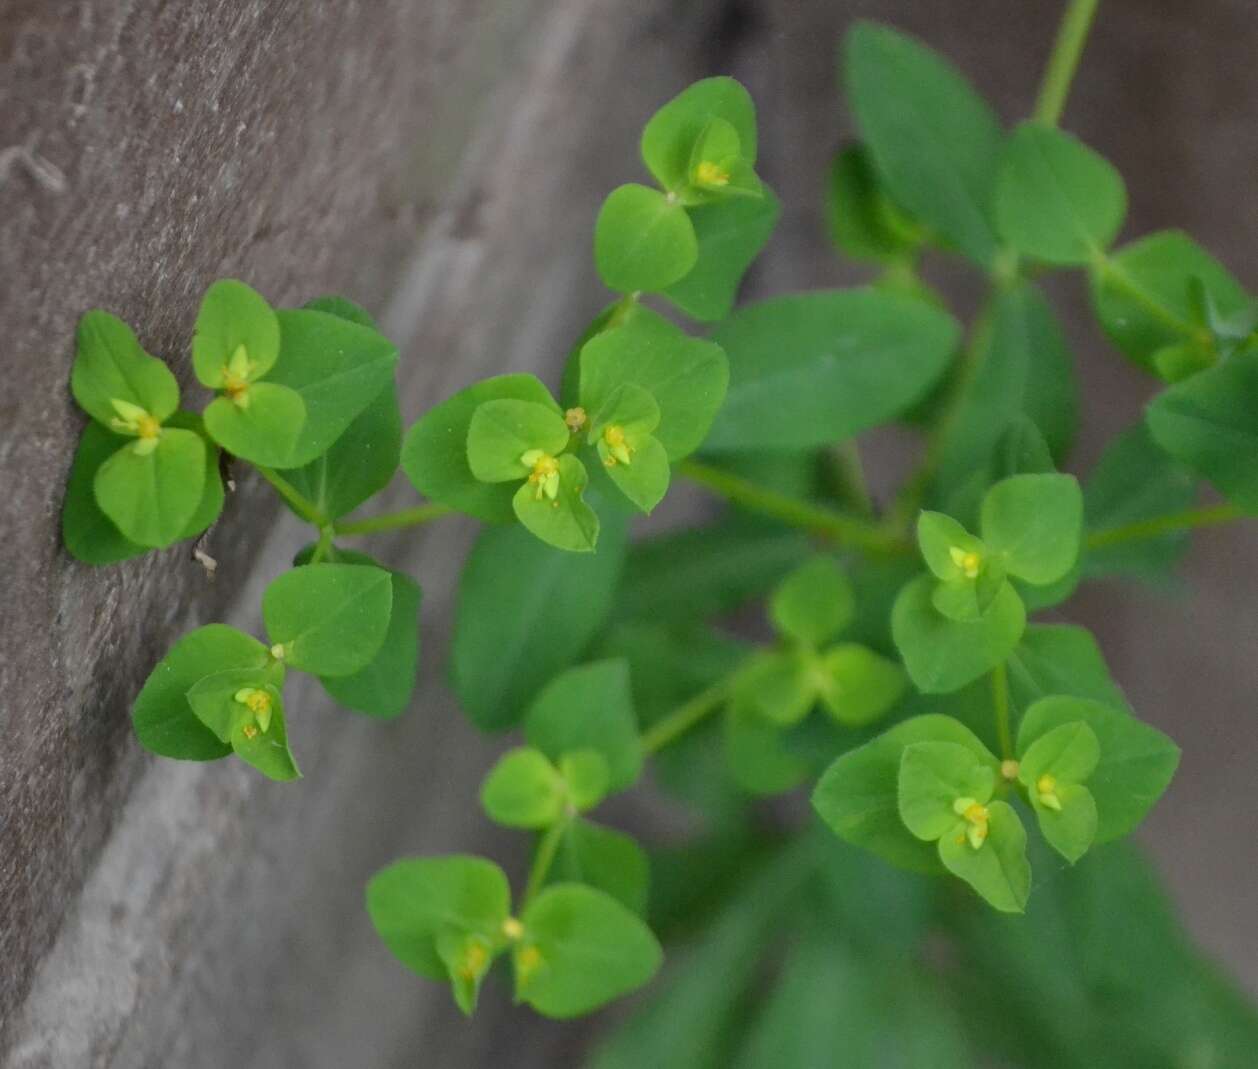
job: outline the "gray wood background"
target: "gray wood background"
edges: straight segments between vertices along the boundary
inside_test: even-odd
[[[82,421],[66,390],[75,318],[89,306],[115,310],[192,386],[186,344],[200,291],[215,276],[240,275],[281,303],[335,290],[374,308],[403,351],[403,408],[408,420],[462,384],[500,370],[551,370],[603,298],[590,266],[589,232],[603,193],[638,174],[636,132],[655,106],[696,76],[727,71],[747,81],[762,109],[764,173],[783,194],[787,212],[749,293],[845,283],[860,277],[833,259],[818,223],[827,155],[850,126],[834,92],[834,42],[854,14],[873,15],[915,30],[959,61],[1010,121],[1027,112],[1060,5],[1047,1],[641,0],[0,0],[0,661],[0,1064],[16,1068],[576,1065],[593,1026],[540,1025],[491,992],[474,1027],[462,1022],[442,991],[409,979],[370,934],[360,903],[367,874],[397,855],[460,849],[484,851],[518,867],[520,842],[493,834],[473,804],[480,775],[505,742],[479,736],[459,718],[442,676],[451,593],[474,526],[460,521],[385,546],[424,582],[425,683],[407,718],[384,726],[334,710],[315,687],[293,693],[295,744],[307,779],[277,788],[230,761],[201,767],[148,759],[131,739],[127,707],[152,664],[183,629],[217,619],[256,629],[259,594],[303,537],[254,482],[243,480],[213,538],[220,574],[211,585],[181,547],[101,571],[75,564],[58,545],[61,491]],[[1087,590],[1070,612],[1093,627],[1138,709],[1185,744],[1183,771],[1144,833],[1201,940],[1258,993],[1258,925],[1251,905],[1255,856],[1258,547],[1248,526],[1203,535],[1187,566],[1191,600],[1109,587]],[[1129,236],[1172,224],[1190,229],[1252,286],[1258,278],[1258,101],[1251,70],[1258,32],[1247,0],[1107,0],[1067,112],[1068,125],[1121,166],[1131,189]],[[1132,421],[1150,388],[1105,347],[1086,316],[1077,279],[1058,286],[1086,384],[1082,471],[1106,434]],[[879,438],[872,460],[882,478],[900,462],[901,442]]]

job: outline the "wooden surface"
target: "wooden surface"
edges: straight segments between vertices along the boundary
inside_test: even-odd
[[[422,580],[425,683],[406,719],[386,726],[334,710],[315,687],[294,688],[292,737],[307,779],[273,787],[232,761],[203,766],[149,760],[131,739],[127,708],[151,665],[182,630],[219,618],[256,630],[259,593],[301,543],[303,532],[246,479],[213,538],[220,576],[211,586],[181,548],[100,571],[69,561],[57,539],[62,486],[82,420],[66,391],[75,317],[94,305],[122,314],[190,387],[187,342],[199,292],[216,276],[238,274],[281,303],[336,289],[374,308],[401,348],[405,419],[476,377],[504,370],[551,370],[603,298],[590,270],[589,233],[602,194],[638,174],[636,132],[653,107],[698,74],[730,72],[746,79],[762,107],[764,170],[788,208],[752,290],[766,292],[855,281],[831,256],[819,227],[820,178],[831,148],[850,127],[834,95],[834,42],[853,14],[875,15],[915,30],[959,60],[1011,121],[1028,110],[1058,4],[708,0],[691,5],[603,0],[190,0],[0,1],[0,332],[5,342],[0,444],[0,1064],[17,1068],[576,1065],[587,1027],[538,1024],[491,992],[474,1027],[462,1022],[440,989],[410,980],[371,936],[360,903],[366,875],[397,855],[458,849],[487,852],[518,867],[519,837],[495,837],[475,809],[476,784],[504,740],[479,737],[458,715],[442,678],[450,597],[474,525],[462,522],[384,542],[384,553]],[[1251,528],[1208,534],[1187,569],[1196,591],[1187,603],[1117,588],[1086,591],[1073,614],[1097,628],[1116,672],[1141,712],[1185,743],[1184,769],[1147,833],[1197,933],[1258,991],[1258,930],[1251,906],[1258,723],[1252,708],[1258,556]],[[1128,236],[1171,224],[1189,228],[1252,286],[1258,277],[1253,175],[1258,173],[1258,98],[1243,87],[1258,35],[1245,0],[1173,3],[1108,0],[1067,113],[1067,123],[1120,166],[1132,192]],[[1105,434],[1134,420],[1148,388],[1101,343],[1074,284],[1060,287],[1087,388],[1083,470]],[[883,475],[897,462],[899,441],[879,439],[871,459]]]

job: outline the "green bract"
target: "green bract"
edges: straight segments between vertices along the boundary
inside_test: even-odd
[[[911,833],[901,818],[898,783],[903,755],[910,746],[921,743],[956,744],[971,754],[977,765],[985,765],[995,772],[998,763],[974,733],[953,718],[941,715],[925,715],[902,722],[872,741],[838,758],[824,773],[812,795],[813,806],[824,821],[840,838],[872,851],[896,865],[923,871],[938,871],[941,861],[937,850]]]
[[[702,444],[725,397],[729,374],[725,353],[716,344],[691,337],[665,319],[644,308],[636,308],[591,338],[580,350],[580,404],[591,417],[606,407],[617,391],[627,384],[639,387],[651,396],[659,410],[659,422],[652,433],[672,462],[684,458]]]
[[[372,566],[345,564],[312,564],[298,567],[274,580],[263,593],[263,614],[274,654],[290,666],[325,677],[347,676],[366,667],[381,649],[388,631],[392,602],[392,580],[389,572]]]
[[[661,501],[667,490],[670,478],[669,458],[663,446],[653,434],[660,422],[660,408],[649,392],[631,382],[626,382],[611,393],[590,420],[589,441],[596,446],[597,453],[610,478],[633,504],[647,514]]]
[[[1082,723],[1089,729],[1099,744],[1099,761],[1087,780],[1087,787],[1095,801],[1097,815],[1095,841],[1100,844],[1129,833],[1138,824],[1167,787],[1178,764],[1180,749],[1159,731],[1112,706],[1083,698],[1059,696],[1042,698],[1027,709],[1019,728],[1018,743],[1020,753],[1029,754],[1035,742],[1057,727]],[[1084,745],[1085,757],[1091,748]]]
[[[513,400],[552,407],[557,416],[561,414],[548,389],[533,375],[506,375],[489,379],[466,388],[432,409],[408,431],[404,441],[401,458],[402,468],[418,491],[433,500],[488,522],[505,522],[513,518],[511,501],[515,488],[483,483],[474,476],[469,466],[468,437],[473,415],[485,403],[495,400]]]
[[[1098,819],[1095,800],[1083,782],[1093,773],[1100,758],[1099,741],[1087,723],[1081,722],[1060,724],[1036,738],[1020,755],[1018,778],[1025,789],[1046,840],[1071,863],[1075,862],[1086,852],[1095,837]]]
[[[893,637],[911,680],[923,693],[945,693],[959,689],[1001,663],[1017,644],[1025,625],[1025,611],[1022,601],[1007,583],[1003,584],[983,616],[973,620],[958,620],[944,615],[934,601],[935,581],[929,576],[920,576],[907,585],[896,598],[891,619]]]
[[[770,603],[770,615],[775,626],[781,633],[803,642],[815,645],[830,639],[849,624],[855,612],[854,597],[849,581],[836,562],[826,557],[815,557],[789,575],[775,590]]]
[[[648,982],[660,966],[663,954],[654,936],[640,919],[611,896],[578,884],[560,884],[543,891],[521,914],[524,935],[513,952],[516,997],[547,1017],[566,1018],[581,1015]]]
[[[115,402],[123,401],[125,410],[139,409],[160,424],[175,412],[179,402],[179,389],[174,377],[166,365],[143,350],[129,327],[118,318],[103,311],[95,310],[85,314],[78,324],[76,357],[71,372],[71,390],[76,401],[93,419],[116,432],[134,435],[139,431],[125,425],[135,422]]]
[[[637,780],[642,761],[627,662],[621,658],[595,662],[561,672],[539,693],[529,708],[524,720],[524,731],[528,742],[553,760],[560,760],[564,754],[580,750],[594,750],[601,754],[607,766],[609,790],[625,790]]]
[[[693,178],[694,165],[704,158],[700,148],[706,139],[720,137],[727,146],[725,155],[735,155],[749,166],[754,166],[757,157],[756,109],[747,91],[733,78],[717,77],[696,82],[656,112],[644,129],[641,140],[641,155],[649,170],[665,189],[681,196],[687,193]],[[719,124],[719,132],[713,130],[713,123]]]
[[[510,888],[499,866],[475,857],[453,856],[399,861],[374,875],[366,890],[367,909],[375,929],[392,953],[407,967],[429,978],[450,980],[464,1013],[472,1012],[480,984],[495,956],[505,944],[503,927],[510,914]]]
[[[626,184],[613,191],[604,202],[596,224],[594,242],[595,261],[600,276],[609,289],[624,293],[661,291],[683,278],[695,264],[698,254],[696,233],[686,211],[676,199],[642,185]]]

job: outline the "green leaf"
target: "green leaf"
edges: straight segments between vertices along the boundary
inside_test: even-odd
[[[1249,514],[1258,514],[1258,352],[1241,352],[1212,368],[1164,390],[1146,408],[1146,422],[1153,439],[1172,456],[1203,477],[1235,505]]]
[[[559,759],[559,771],[565,784],[568,802],[576,812],[584,812],[594,808],[608,795],[610,775],[607,760],[600,751],[593,749],[584,749],[566,753]]]
[[[866,744],[839,757],[823,774],[812,795],[813,808],[840,839],[871,851],[897,867],[929,872],[940,870],[936,849],[911,835],[900,818],[898,784],[902,754],[909,745],[924,742],[957,743],[973,753],[980,763],[996,769],[997,761],[975,734],[954,718],[937,714],[928,714],[903,721]]]
[[[1042,834],[1051,847],[1072,864],[1081,859],[1094,842],[1098,825],[1098,813],[1095,800],[1088,788],[1077,784],[1059,785],[1054,793],[1057,805],[1050,807],[1044,803],[1041,796],[1032,788],[1030,798]]]
[[[1004,433],[1022,417],[1029,418],[1042,433],[1055,459],[1064,459],[1074,439],[1079,419],[1079,390],[1070,353],[1060,325],[1042,290],[1026,280],[999,291],[981,320],[975,336],[975,371],[963,385],[957,416],[944,440],[938,481],[945,486],[955,486],[989,462]]]
[[[179,406],[179,390],[175,377],[163,362],[147,354],[140,345],[130,327],[117,317],[100,310],[92,310],[81,316],[77,331],[77,354],[71,373],[71,391],[78,405],[95,420],[108,428],[121,415],[111,402],[118,400],[143,409],[159,423],[164,422]]]
[[[662,291],[662,295],[693,319],[705,322],[717,322],[730,315],[743,276],[769,240],[781,213],[781,202],[770,188],[762,183],[760,197],[731,197],[687,208],[697,242],[697,261],[685,276]]]
[[[197,513],[202,500],[206,477],[206,444],[194,431],[164,427],[151,450],[141,451],[149,443],[130,441],[101,464],[93,481],[94,496],[99,507],[125,538],[140,545],[159,548],[169,545],[183,537]]]
[[[955,806],[959,800],[969,799],[968,804],[982,804],[990,801],[995,783],[995,773],[990,764],[976,755],[971,748],[952,742],[921,742],[908,745],[902,753],[897,783],[898,806],[901,819],[912,834],[923,841],[935,841],[956,828],[960,814]]]
[[[559,410],[546,386],[533,375],[518,374],[494,377],[467,387],[432,409],[407,432],[402,449],[401,466],[417,490],[430,499],[487,522],[504,523],[513,520],[512,499],[516,488],[484,483],[476,479],[469,466],[467,446],[469,430],[474,413],[484,404],[492,400],[508,399],[548,406],[558,415]]]
[[[985,495],[982,506],[982,536],[993,551],[1002,554],[1009,573],[1035,585],[1046,585],[1057,581],[1074,566],[1080,550],[1082,530],[1083,503],[1081,489],[1073,476],[1053,474],[1029,474],[1010,477],[996,484]]]
[[[583,498],[588,481],[586,469],[576,457],[566,453],[558,458],[558,482],[557,495],[553,500],[540,487],[526,480],[513,496],[513,508],[518,519],[529,531],[542,541],[557,548],[571,552],[594,553],[599,533],[599,517]]]
[[[1098,816],[1096,842],[1100,844],[1128,834],[1138,825],[1168,786],[1178,764],[1180,752],[1174,742],[1160,732],[1125,712],[1100,702],[1065,696],[1052,696],[1037,701],[1026,710],[1018,730],[1018,751],[1025,752],[1034,741],[1060,725],[1083,721],[1094,733],[1100,745],[1100,763],[1089,778],[1088,786],[1095,800]]]
[[[677,461],[695,450],[703,441],[726,394],[728,367],[725,352],[711,342],[693,338],[661,316],[638,305],[627,314],[618,326],[602,331],[587,342],[580,352],[580,404],[591,414],[600,412],[616,389],[627,383],[641,387],[654,397],[660,411],[660,421],[653,433],[664,447],[670,460]]]
[[[739,133],[732,123],[720,117],[712,117],[705,126],[694,144],[687,175],[689,187],[684,198],[687,202],[705,202],[709,199],[732,197],[757,197],[761,195],[761,185],[752,165],[742,156]]]
[[[1025,910],[1030,888],[1030,867],[1026,855],[1026,833],[1015,811],[1006,802],[994,801],[988,805],[988,837],[978,849],[974,849],[962,834],[945,834],[938,843],[940,859],[948,870],[969,884],[985,901],[1001,912],[1020,913]]]
[[[302,431],[307,415],[305,405],[300,394],[290,388],[270,382],[259,382],[249,387],[243,404],[221,396],[208,405],[204,413],[206,429],[213,439],[229,453],[256,464],[267,466],[284,466],[291,456]]]
[[[1019,253],[1036,260],[1057,265],[1087,264],[1109,247],[1121,227],[1126,211],[1126,192],[1121,176],[1109,162],[1068,133],[1034,120],[1020,125],[1008,139],[1002,152],[995,186],[994,221],[1001,236]]]
[[[284,783],[302,777],[289,748],[281,696],[274,687],[268,687],[273,705],[269,723],[265,731],[259,730],[257,725],[240,723],[233,729],[230,742],[233,750],[239,758],[273,780]]]
[[[827,188],[827,217],[830,235],[837,248],[853,259],[885,263],[900,261],[914,254],[922,239],[922,228],[893,203],[886,194],[866,147],[860,144],[852,144],[837,153],[831,168]]]
[[[466,933],[453,929],[444,929],[438,932],[435,943],[438,952],[448,971],[452,990],[456,1004],[465,1015],[471,1016],[476,1008],[481,984],[491,965],[495,949],[490,940],[483,935]]]
[[[334,700],[351,709],[379,718],[390,719],[401,715],[409,705],[416,683],[419,654],[419,612],[422,595],[419,585],[405,573],[391,569],[391,604],[388,626],[382,646],[368,664],[352,674],[320,679],[323,687]],[[344,561],[349,555],[343,550],[337,553]],[[370,563],[370,558],[363,558],[360,563]]]
[[[1093,773],[1100,759],[1099,741],[1090,727],[1083,720],[1061,725],[1029,740],[1020,737],[1019,743],[1028,742],[1024,749],[1020,744],[1018,756],[1020,763],[1019,780],[1030,789],[1045,774],[1065,782],[1081,783]]]
[[[1112,678],[1095,639],[1085,628],[1066,625],[1030,624],[1009,661],[1009,678],[1015,705],[1025,708],[1040,698],[1055,695],[1069,695],[1103,702],[1121,710],[1128,711],[1126,699]]]
[[[734,515],[715,524],[681,530],[637,541],[630,551],[618,601],[620,618],[669,619],[703,619],[724,613],[765,592],[794,565],[808,558],[811,548],[808,539],[797,531],[786,530]]]
[[[397,348],[380,333],[330,313],[307,309],[278,311],[281,334],[280,357],[268,376],[269,380],[295,390],[302,398],[307,413],[296,445],[283,468],[303,467],[328,449],[392,381],[397,361]]]
[[[662,951],[653,934],[637,916],[611,896],[578,884],[559,884],[546,889],[524,909],[521,919],[526,933],[514,952],[516,997],[546,1017],[569,1018],[585,1014],[648,983],[662,963]]]
[[[869,152],[890,196],[899,204],[952,242],[963,254],[982,266],[990,265],[998,245],[987,215],[1000,153],[1001,131],[995,115],[952,64],[911,37],[872,23],[858,22],[848,32],[842,49],[847,92]]]
[[[187,760],[214,760],[231,752],[230,747],[215,737],[214,733],[198,720],[187,700],[187,693],[201,678],[230,669],[262,670],[268,665],[269,657],[266,647],[252,637],[226,625],[212,623],[185,634],[151,672],[132,708],[132,720],[138,739],[146,749],[163,756]]]
[[[958,337],[958,326],[949,315],[916,299],[869,288],[844,291],[821,291],[766,300],[740,309],[713,332],[713,339],[728,353],[730,373],[729,392],[704,447],[707,451],[756,450],[802,450],[834,443],[896,417],[922,398],[947,366]]]
[[[1049,844],[1071,863],[1077,862],[1090,847],[1095,837],[1098,821],[1097,808],[1092,794],[1080,784],[1092,774],[1100,758],[1099,744],[1094,732],[1083,721],[1058,726],[1034,740],[1020,756],[1019,780],[1026,789],[1042,833]]]
[[[474,477],[483,482],[518,481],[528,476],[534,465],[521,459],[527,454],[537,451],[548,455],[559,454],[568,444],[570,432],[562,417],[550,406],[510,399],[490,400],[477,407],[470,422],[467,441],[468,465]]]
[[[611,480],[639,510],[648,515],[665,497],[671,478],[671,470],[668,456],[662,444],[652,436],[648,435],[639,439],[633,448],[631,464],[616,462],[603,442],[599,442],[599,454],[609,453],[603,457],[603,464]]]
[[[392,575],[383,569],[364,565],[340,564],[314,564],[297,567],[273,580],[264,593],[262,603],[263,615],[271,642],[282,647],[285,664],[317,675],[330,677],[351,675],[368,665],[380,650],[388,633],[392,601]]]
[[[811,657],[803,651],[792,649],[765,649],[750,657],[734,679],[731,692],[734,703],[747,710],[776,729],[796,724],[811,711],[817,700],[819,688]]]
[[[696,82],[659,109],[644,128],[641,140],[641,155],[648,169],[664,188],[679,194],[686,190],[690,182],[690,168],[696,145],[714,118],[729,123],[736,135],[741,158],[753,166],[757,157],[756,117],[754,103],[744,87],[730,77],[713,77]]]
[[[946,693],[959,689],[1001,663],[1015,647],[1025,628],[1025,611],[1021,600],[1007,583],[1003,586],[985,615],[974,622],[956,621],[941,614],[931,601],[935,582],[930,576],[921,576],[907,584],[897,598],[892,611],[892,634],[911,680],[922,693]]]
[[[698,253],[697,238],[691,221],[680,203],[651,188],[636,184],[625,184],[612,191],[605,200],[596,221],[594,239],[595,262],[599,275],[607,287],[620,293],[659,292],[683,278],[696,264]]]
[[[1089,535],[1096,536],[1125,525],[1189,509],[1196,496],[1196,482],[1186,469],[1156,445],[1145,424],[1139,423],[1122,432],[1109,443],[1084,485],[1085,524]],[[1107,545],[1089,545],[1082,559],[1083,573],[1090,578],[1117,573],[1154,582],[1163,582],[1188,547],[1190,532],[1183,530]]]
[[[855,616],[855,601],[853,591],[845,573],[834,559],[828,556],[817,555],[798,567],[777,586],[770,600],[769,610],[770,618],[779,633],[803,643],[818,645],[832,638],[847,626]]]
[[[480,532],[460,580],[452,654],[452,680],[461,704],[474,724],[486,730],[501,730],[516,724],[539,689],[580,656],[604,623],[623,565],[625,542],[623,518],[608,515],[596,553],[578,555],[553,550],[519,527],[490,528]]]
[[[389,484],[399,465],[402,437],[402,426],[396,387],[390,383],[356,418],[328,450],[309,464],[285,471],[285,478],[330,521],[350,513]]]
[[[1184,233],[1177,231],[1161,231],[1129,244],[1091,270],[1092,305],[1100,323],[1116,346],[1141,366],[1149,368],[1155,353],[1166,347],[1187,342],[1212,362],[1213,346],[1210,332],[1196,317],[1191,294],[1192,279],[1200,279],[1222,313],[1229,316],[1248,308],[1249,297],[1227,269]]]
[[[503,922],[510,916],[510,890],[505,875],[497,865],[477,857],[455,855],[398,861],[375,874],[366,888],[366,904],[373,926],[391,952],[407,967],[421,975],[440,980],[447,979],[447,967],[437,947],[438,936],[444,932],[481,936],[494,945],[501,940]]]
[[[66,549],[77,559],[90,565],[106,565],[144,554],[147,548],[127,539],[101,510],[96,501],[94,490],[95,475],[101,465],[120,449],[133,444],[135,440],[115,434],[93,421],[85,425],[71,468],[62,510],[62,535]]]
[[[587,749],[597,750],[607,761],[610,791],[625,790],[636,781],[643,765],[627,660],[619,658],[593,662],[566,670],[553,678],[530,704],[524,720],[524,734],[528,743],[556,762],[566,752]]]
[[[987,548],[980,539],[966,531],[963,525],[948,515],[938,512],[924,511],[919,514],[916,529],[917,541],[926,565],[938,579],[947,582],[976,578],[967,573],[967,569],[982,568]]]
[[[574,818],[566,826],[551,872],[551,882],[585,884],[610,896],[640,916],[646,913],[650,872],[647,854],[632,837],[581,818]]]
[[[768,796],[791,791],[805,781],[813,770],[811,762],[790,746],[782,726],[766,719],[750,704],[734,700],[727,710],[723,720],[723,751],[726,765],[735,782],[744,790],[753,794]]]
[[[108,564],[146,553],[147,548],[126,538],[100,508],[96,500],[94,488],[95,476],[101,465],[121,448],[134,444],[134,439],[112,433],[97,423],[91,422],[86,425],[73,461],[62,511],[62,533],[66,548],[76,559],[92,565]],[[205,448],[205,474],[201,499],[180,539],[197,536],[215,521],[222,509],[224,494],[219,471],[219,454],[216,448]],[[178,413],[170,421],[170,426],[191,429],[199,422],[189,415]]]
[[[544,829],[556,823],[563,815],[568,792],[559,770],[539,751],[526,746],[509,751],[498,760],[483,782],[480,797],[482,806],[490,819],[504,826],[531,829]]]
[[[822,664],[827,682],[820,690],[821,704],[838,723],[848,727],[861,727],[879,718],[897,702],[907,689],[908,681],[903,668],[897,663],[881,656],[861,645],[845,643],[828,650],[823,657]]]
[[[226,278],[213,283],[206,292],[198,313],[193,341],[193,366],[198,379],[203,385],[215,389],[223,388],[228,365],[234,360],[247,363],[247,371],[242,377],[251,382],[267,373],[277,361],[280,353],[280,327],[275,313],[265,299],[243,282]],[[238,355],[243,348],[244,356]]]

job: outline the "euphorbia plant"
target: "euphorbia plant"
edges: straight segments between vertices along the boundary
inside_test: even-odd
[[[202,534],[219,516],[223,464],[248,462],[313,529],[311,542],[263,594],[264,641],[217,623],[185,635],[156,667],[132,709],[140,742],[165,757],[206,761],[234,753],[274,780],[297,777],[282,687],[292,669],[316,675],[334,700],[370,716],[395,717],[407,708],[416,676],[419,585],[341,542],[462,513],[486,522],[462,575],[451,660],[452,685],[476,727],[524,734],[487,774],[480,796],[489,819],[535,836],[532,866],[516,893],[495,863],[466,855],[400,860],[370,881],[366,906],[383,941],[406,967],[449,985],[469,1014],[495,959],[510,958],[516,997],[549,1017],[581,1015],[650,981],[662,958],[655,930],[697,930],[697,963],[606,1048],[601,1064],[761,1064],[844,1021],[849,1045],[893,1012],[908,1052],[929,1045],[934,1065],[973,1065],[970,1044],[993,1044],[1025,1064],[1102,1064],[1106,1033],[1080,1010],[1102,986],[1127,1009],[1108,1028],[1142,1051],[1150,1009],[1191,981],[1197,1023],[1152,1050],[1221,1050],[1252,1025],[1173,933],[1137,860],[1104,843],[1130,835],[1171,782],[1180,750],[1134,714],[1085,629],[1047,620],[1084,580],[1117,573],[1158,580],[1174,566],[1189,529],[1258,510],[1258,311],[1238,282],[1185,235],[1166,231],[1114,249],[1126,210],[1123,180],[1096,152],[1056,126],[1095,3],[1070,3],[1033,118],[1006,132],[958,71],[920,43],[879,25],[855,25],[842,47],[843,80],[863,138],[836,154],[828,214],[839,251],[877,269],[870,286],[781,296],[734,308],[741,277],[769,237],[780,206],[757,170],[757,119],[748,93],[729,77],[696,82],[646,123],[640,152],[654,185],[624,184],[606,198],[594,227],[594,265],[615,297],[576,342],[556,391],[527,373],[472,382],[403,431],[393,381],[397,352],[362,309],[338,297],[278,311],[244,283],[225,279],[208,289],[191,341],[196,378],[218,394],[200,416],[180,410],[176,381],[119,320],[96,310],[83,317],[72,390],[89,417],[66,495],[65,542],[79,559],[102,565]],[[1038,276],[1057,269],[1086,271],[1098,322],[1118,350],[1167,384],[1083,481],[1063,470],[1077,426],[1077,389],[1070,356]],[[683,851],[648,851],[597,816],[602,801],[636,786],[652,760],[661,786],[688,799],[706,827]],[[866,488],[856,437],[891,421],[921,429],[920,465],[885,497]],[[679,476],[731,502],[731,512],[691,530],[629,541],[630,517],[653,510]],[[1124,966],[1134,947],[1109,941],[1106,961],[1087,959],[1086,903],[1126,912],[1165,936],[1157,962]],[[990,294],[965,330],[918,270],[936,251],[987,278]],[[757,1018],[734,1020],[757,965],[772,946],[789,946],[778,992]],[[347,519],[384,487],[399,465],[427,502],[397,513]],[[819,826],[794,811],[766,834],[749,802],[809,785]],[[765,641],[719,626],[732,609],[765,598]],[[979,988],[1025,1027],[1011,1032],[967,1009]],[[946,962],[904,956],[931,931],[955,948]],[[1038,961],[1055,943],[1078,949],[1082,962]],[[1047,972],[1056,986],[1042,1001],[1017,999]],[[1195,508],[1198,478],[1227,501]],[[841,1005],[815,1007],[818,986]]]

